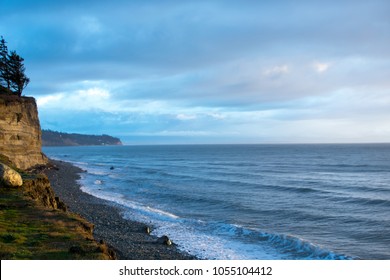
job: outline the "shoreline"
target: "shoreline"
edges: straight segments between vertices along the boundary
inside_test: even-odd
[[[108,201],[93,196],[84,192],[80,189],[80,185],[77,181],[80,177],[80,173],[84,172],[81,168],[77,167],[72,164],[67,162],[49,159],[49,160],[56,168],[44,171],[48,177],[54,192],[66,205],[69,211],[78,214],[94,225],[93,235],[97,241],[102,240],[110,246],[116,253],[118,259],[129,260],[194,260],[196,257],[181,251],[174,245],[168,246],[157,242],[158,237],[147,234],[145,229],[149,225],[135,221],[124,219],[121,213],[121,208]]]

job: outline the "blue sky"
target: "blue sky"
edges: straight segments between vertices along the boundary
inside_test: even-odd
[[[199,0],[195,1],[175,0],[111,0],[44,1],[0,0],[0,34],[7,40],[9,49],[15,50],[25,59],[26,73],[32,81],[23,94],[37,98],[42,128],[68,132],[109,134],[120,137],[127,144],[174,143],[308,143],[390,142],[390,0],[353,1],[312,1]]]

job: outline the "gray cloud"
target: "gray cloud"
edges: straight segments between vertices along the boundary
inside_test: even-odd
[[[186,126],[193,131],[204,131],[221,123],[225,126],[233,125],[233,117],[214,122],[211,118],[199,117],[207,115],[205,110],[226,114],[248,123],[251,119],[243,119],[233,112],[249,112],[279,110],[289,110],[288,116],[296,119],[313,118],[316,113],[331,116],[340,111],[331,106],[319,107],[327,97],[335,101],[347,92],[355,92],[360,99],[362,92],[381,99],[389,89],[388,81],[390,60],[388,49],[390,42],[390,19],[388,15],[390,2],[377,0],[367,1],[183,1],[176,0],[166,1],[25,1],[2,1],[0,31],[9,43],[10,49],[15,49],[24,57],[31,83],[25,92],[38,97],[44,97],[61,93],[70,95],[89,86],[101,86],[110,93],[109,101],[113,107],[145,101],[155,100],[177,111],[170,115],[167,108],[159,108],[159,112],[150,112],[138,120],[143,119],[145,131],[182,131]],[[176,120],[174,116],[182,114],[185,110],[196,111],[197,118]],[[115,112],[105,112],[99,119],[101,123],[110,123]],[[357,109],[363,109],[355,103],[354,107],[342,109],[356,116]],[[132,119],[136,113],[122,113],[122,120]],[[309,103],[317,108],[311,112],[301,109]],[[370,103],[372,107],[364,109],[373,114],[377,105]],[[153,121],[154,117],[166,120],[157,124]],[[274,115],[273,119],[283,119],[284,114]],[[43,118],[51,118],[48,108]],[[132,123],[129,130],[137,125]],[[126,124],[123,120],[123,131]]]

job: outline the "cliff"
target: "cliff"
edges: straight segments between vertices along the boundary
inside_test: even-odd
[[[48,130],[42,130],[42,146],[83,146],[92,145],[96,146],[105,145],[122,145],[121,140],[118,138],[107,135],[90,135],[71,133],[66,133]]]
[[[41,130],[38,115],[37,105],[34,98],[30,97],[19,97],[14,95],[0,94],[0,153],[8,157],[16,167],[23,169],[27,169],[36,165],[47,164],[48,160],[46,156],[41,151]]]
[[[67,207],[55,194],[47,177],[41,172],[56,167],[48,163],[48,159],[41,151],[41,132],[36,102],[34,98],[11,95],[0,88],[0,238],[0,259],[115,259],[115,252],[102,241],[98,243],[93,236],[94,225],[77,215],[67,211]]]

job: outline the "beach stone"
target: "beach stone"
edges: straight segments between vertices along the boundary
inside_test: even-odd
[[[172,244],[172,241],[170,240],[168,236],[165,235],[157,239],[157,243],[162,244],[169,246],[173,245]]]
[[[6,165],[2,163],[0,163],[0,182],[9,187],[19,187],[23,185],[23,181],[21,176],[18,172]]]

